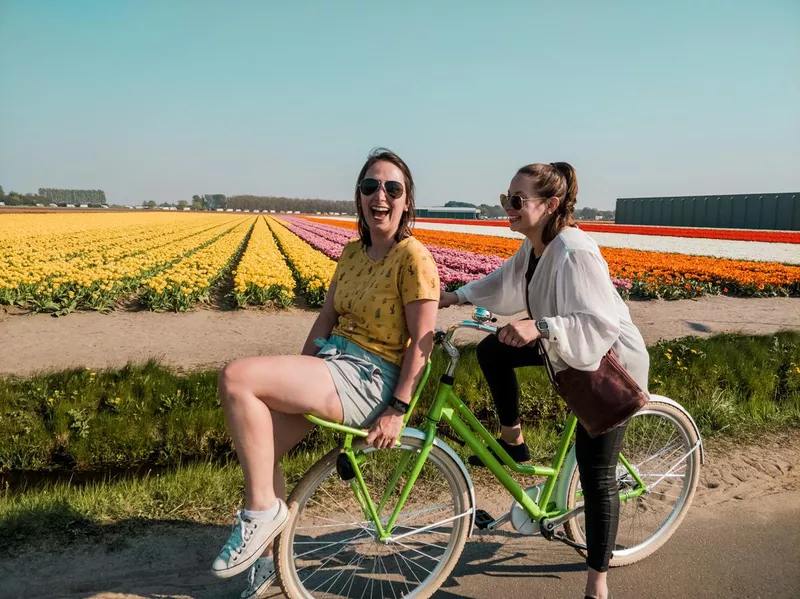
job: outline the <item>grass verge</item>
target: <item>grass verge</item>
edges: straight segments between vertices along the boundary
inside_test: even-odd
[[[101,372],[77,369],[22,378],[0,379],[0,464],[5,469],[66,471],[76,468],[130,467],[145,463],[166,466],[166,470],[142,476],[110,475],[86,484],[47,480],[29,488],[0,487],[0,552],[32,538],[71,538],[99,533],[105,524],[131,520],[189,520],[204,523],[228,523],[243,494],[239,465],[225,462],[233,455],[216,395],[216,370],[179,375],[154,362]],[[735,439],[787,427],[800,427],[800,332],[788,332],[767,336],[720,335],[706,339],[686,338],[651,346],[651,391],[676,399],[693,414],[705,438],[724,435]],[[567,412],[539,368],[518,369],[522,417],[535,462],[548,463]],[[456,391],[491,430],[498,426],[487,388],[478,366],[473,346],[465,346],[456,376]],[[317,429],[282,462],[290,487],[325,452],[337,444],[334,435]],[[418,424],[446,366],[446,358],[437,350],[433,358],[431,384],[425,389],[412,424]],[[452,444],[465,460],[469,451]]]

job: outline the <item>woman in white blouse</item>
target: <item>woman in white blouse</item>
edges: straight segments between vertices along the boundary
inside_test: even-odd
[[[643,338],[633,323],[627,307],[613,286],[607,265],[596,243],[576,226],[573,216],[578,187],[575,171],[567,162],[532,164],[520,169],[511,181],[507,195],[500,196],[508,216],[510,229],[526,235],[518,251],[493,273],[441,296],[440,307],[468,302],[501,315],[512,315],[527,311],[529,317],[509,323],[495,336],[486,337],[477,347],[478,361],[489,385],[501,425],[500,443],[518,463],[529,460],[530,454],[522,435],[519,419],[519,394],[515,368],[543,364],[533,344],[540,336],[555,371],[569,367],[589,371],[598,369],[602,356],[612,347],[630,374],[643,389],[647,389],[649,358]],[[589,567],[585,597],[605,599],[607,595],[606,575],[618,528],[619,501],[616,483],[616,465],[625,427],[620,427],[592,440],[579,424],[576,434],[576,452],[584,495]],[[483,465],[476,456],[471,456],[470,463]]]

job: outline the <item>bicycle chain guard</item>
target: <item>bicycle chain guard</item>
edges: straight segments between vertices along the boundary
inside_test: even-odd
[[[532,519],[528,513],[520,503],[515,500],[512,504],[510,513],[512,525],[517,532],[527,535],[534,535],[540,533],[540,527],[538,522]],[[525,489],[525,493],[537,504],[540,497],[545,483],[539,483]]]

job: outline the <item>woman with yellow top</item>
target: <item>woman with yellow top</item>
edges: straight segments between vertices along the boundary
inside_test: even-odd
[[[359,175],[355,191],[359,238],[344,248],[328,290],[326,300],[308,336],[301,355],[256,357],[235,360],[224,367],[219,375],[219,397],[245,478],[245,506],[237,514],[232,534],[211,567],[214,574],[225,579],[251,568],[249,587],[241,597],[257,597],[275,578],[272,557],[259,558],[286,525],[285,483],[278,461],[309,432],[313,425],[302,415],[309,413],[325,419],[357,427],[369,427],[368,443],[378,448],[391,447],[399,436],[405,411],[431,353],[440,292],[438,269],[429,251],[411,235],[415,212],[413,177],[405,162],[387,149],[371,152]]]

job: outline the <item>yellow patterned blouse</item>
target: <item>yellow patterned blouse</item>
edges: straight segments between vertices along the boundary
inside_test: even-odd
[[[394,364],[401,365],[406,351],[410,343],[410,334],[405,318],[404,305],[416,300],[440,300],[440,281],[437,267],[428,249],[417,239],[409,237],[396,244],[382,260],[376,261],[369,257],[363,244],[358,240],[348,243],[343,250],[333,278],[337,285],[334,297],[334,306],[340,317],[331,334],[342,336]]]

